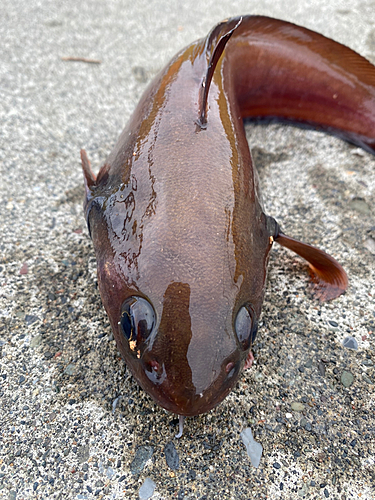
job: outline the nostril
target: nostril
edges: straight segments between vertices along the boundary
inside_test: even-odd
[[[234,362],[229,362],[226,366],[226,372],[227,374],[234,368],[235,364]]]
[[[226,381],[227,381],[231,380],[238,370],[239,364],[234,362],[228,362],[225,368],[226,374],[227,372]]]
[[[160,367],[159,363],[155,360],[153,360],[149,362],[149,364],[151,368],[154,372],[158,372]]]
[[[160,363],[154,359],[144,363],[143,368],[144,366],[144,373],[153,384],[161,385],[167,378],[167,374],[164,363]]]

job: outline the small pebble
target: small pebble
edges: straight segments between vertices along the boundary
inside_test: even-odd
[[[367,359],[367,358],[363,360],[362,363],[364,365],[370,367],[372,367],[374,364],[371,359]]]
[[[264,379],[264,375],[260,372],[255,372],[254,377],[254,379],[258,382],[262,382]]]
[[[308,360],[307,360],[305,364],[304,363],[305,368],[311,368],[313,363],[312,364],[312,360],[310,359]]]
[[[33,347],[37,347],[41,343],[42,339],[42,335],[38,334],[31,339],[30,343],[30,347],[35,348]]]
[[[196,479],[196,471],[192,469],[190,469],[187,476],[187,479],[193,481]]]
[[[367,237],[363,244],[366,248],[373,254],[375,255],[375,241],[372,237]]]
[[[324,363],[321,361],[319,361],[318,365],[318,369],[321,376],[325,376],[326,369]]]
[[[306,497],[308,493],[308,488],[307,484],[303,484],[302,488],[298,490],[298,496],[302,498],[306,498]]]
[[[344,370],[342,373],[341,378],[341,382],[344,387],[348,387],[347,388],[351,386],[354,380],[354,377],[352,373]]]
[[[346,348],[356,350],[358,350],[358,344],[357,340],[353,337],[349,337],[351,336],[347,337],[343,340],[342,345]]]
[[[294,401],[291,405],[291,409],[294,411],[298,412],[302,412],[304,410],[304,406],[303,403],[295,402]]]
[[[354,197],[349,203],[349,207],[353,209],[359,213],[367,215],[371,214],[371,209],[370,207],[364,199],[359,197]]]
[[[261,444],[256,442],[253,437],[252,432],[250,428],[246,428],[240,433],[241,437],[251,461],[252,464],[256,469],[259,465],[262,454],[263,448]]]
[[[138,474],[142,471],[146,464],[148,460],[150,460],[153,454],[153,447],[149,446],[141,446],[136,450],[135,457],[131,464],[130,465],[130,469],[133,475]]]
[[[27,325],[30,325],[37,321],[39,321],[39,317],[34,315],[26,315],[25,317],[25,321]]]
[[[70,375],[70,376],[75,374],[76,367],[74,363],[69,363],[71,364],[68,364],[64,371],[64,374]]]
[[[110,479],[115,475],[115,471],[110,467],[109,466],[106,472],[107,477]]]
[[[151,478],[147,477],[142,485],[139,490],[139,499],[142,500],[148,500],[153,494],[157,485],[154,482]]]
[[[116,397],[112,404],[112,414],[114,414],[117,406],[121,400],[122,398],[122,396],[118,396],[117,399]]]
[[[373,382],[369,376],[365,373],[363,373],[362,376],[363,380],[367,383],[371,385],[373,384]]]
[[[164,451],[166,459],[167,465],[173,470],[175,470],[179,468],[179,456],[175,447],[174,443],[171,441],[165,445]]]
[[[20,270],[20,274],[23,275],[27,274],[28,272],[28,266],[26,262],[24,262]]]

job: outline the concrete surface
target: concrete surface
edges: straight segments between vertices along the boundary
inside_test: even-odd
[[[210,499],[291,498],[374,499],[374,390],[375,160],[372,156],[324,134],[275,125],[248,128],[249,139],[259,168],[268,213],[276,217],[288,234],[326,249],[344,265],[351,279],[347,293],[336,301],[323,305],[310,297],[304,263],[275,245],[261,325],[255,349],[255,367],[244,374],[232,395],[209,414],[187,420],[183,437],[176,442],[176,418],[157,407],[132,379],[118,353],[97,290],[94,254],[82,213],[83,183],[78,151],[85,146],[96,170],[108,154],[149,80],[179,48],[206,34],[213,25],[227,16],[252,13],[265,14],[298,23],[343,42],[375,62],[375,2],[363,0],[234,1],[208,0],[202,2],[67,0],[2,0],[0,7],[0,239],[0,386],[0,499],[109,499],[136,498],[146,476],[157,484],[153,499]],[[259,469],[253,469],[240,438],[240,430],[249,425],[264,448]],[[179,462],[178,470],[167,465],[164,446],[173,439]],[[349,335],[357,338],[358,351],[345,349],[340,342]],[[61,57],[100,59],[101,64],[65,61]]]

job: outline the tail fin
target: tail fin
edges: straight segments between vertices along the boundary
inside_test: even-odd
[[[260,16],[246,16],[232,35],[224,52],[221,72],[224,78],[229,80],[233,99],[237,100],[242,117],[253,119],[271,118],[314,126],[354,143],[375,155],[375,66],[354,51],[345,46],[308,29],[283,21]]]

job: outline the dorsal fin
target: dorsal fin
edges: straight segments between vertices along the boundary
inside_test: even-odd
[[[220,38],[212,52],[207,69],[206,75],[203,78],[201,85],[201,89],[199,98],[200,102],[199,108],[200,112],[199,117],[197,121],[198,125],[202,128],[206,128],[207,122],[207,102],[210,86],[214,71],[227,43],[235,30],[239,27],[242,21],[242,17],[240,17],[236,25],[230,30],[220,37]]]

